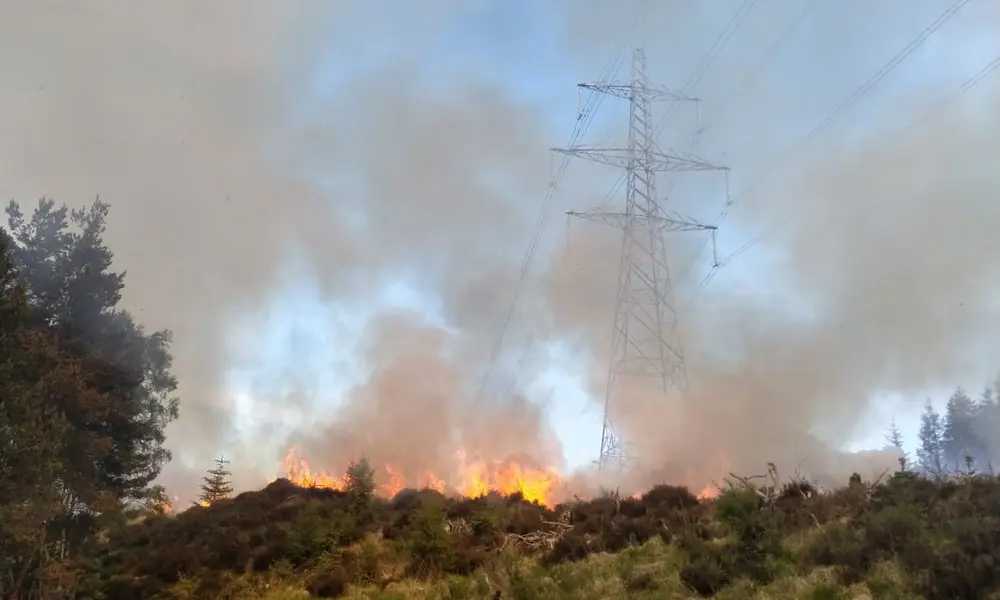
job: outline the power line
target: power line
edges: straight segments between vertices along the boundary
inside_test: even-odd
[[[564,158],[551,178],[542,202],[538,219],[519,271],[519,277],[511,303],[506,313],[483,375],[477,394],[477,402],[480,400],[486,388],[503,344],[506,332],[515,312],[536,251],[549,217],[556,190],[569,161]],[[592,98],[597,94],[591,96],[585,106],[581,107],[577,122],[571,135],[571,140],[578,140],[589,129],[594,114]],[[617,71],[616,60],[611,60],[605,70],[605,76],[613,76]]]
[[[1000,56],[997,56],[972,76],[966,80],[938,102],[912,120],[893,137],[897,138],[902,137],[927,119],[931,114],[944,108],[970,90],[1000,67]],[[779,229],[783,222],[778,222],[766,232],[754,237],[724,259],[717,268],[710,271],[700,285],[692,303],[698,298],[717,273],[719,269],[727,265]]]
[[[480,401],[485,391],[500,353],[507,330],[515,312],[526,280],[531,268],[534,254],[538,247],[551,212],[551,207],[559,182],[569,163],[569,157],[564,156],[551,179],[541,206],[535,228],[521,265],[518,282],[515,287],[515,292],[486,365],[476,396],[477,403]],[[604,99],[603,94],[591,93],[584,104],[580,107],[576,124],[570,138],[570,144],[576,144],[588,131],[598,108]],[[618,44],[618,51],[610,57],[601,78],[605,81],[613,79],[620,68],[623,53],[627,42],[627,38]],[[630,36],[641,22],[648,6],[644,5],[629,31]]]
[[[778,38],[764,52],[762,57],[752,70],[748,71],[739,81],[735,87],[740,90],[751,83],[777,54],[778,50],[790,39],[792,35],[819,3],[819,0],[808,0],[792,21],[787,25]],[[730,107],[734,106],[736,102],[727,102],[719,112],[719,116],[714,123],[702,128],[700,132],[704,133],[725,120],[729,113]],[[738,97],[739,93],[734,93],[732,97]]]
[[[684,95],[689,95],[702,79],[732,38],[756,4],[756,0],[744,0],[734,13],[699,64],[679,91]],[[666,111],[652,132],[654,137],[659,135],[669,118],[678,107],[674,106]]]
[[[708,68],[712,65],[743,23],[746,18],[755,5],[755,0],[745,0],[730,19],[711,47],[699,66],[691,76],[683,89],[683,93],[691,93],[694,87],[700,82]],[[805,17],[815,4],[817,0],[811,0],[793,24],[784,31],[782,37],[765,52],[765,56],[754,71],[754,76],[787,39],[793,30]],[[701,127],[699,110],[699,123],[694,135],[688,143],[691,148],[696,148],[701,137],[710,127]],[[673,111],[667,111],[662,117],[655,130],[655,135],[659,135]],[[704,237],[689,265],[693,264],[704,249],[710,239]],[[669,197],[676,182],[676,177],[669,177],[664,194]],[[726,178],[726,204],[731,201],[729,186],[729,177],[727,171]],[[741,85],[750,80],[749,76],[741,80]],[[713,234],[712,239],[714,248],[715,238]]]
[[[753,70],[747,73],[740,81],[736,88],[745,87],[762,71],[765,65],[776,56],[778,51],[789,39],[806,18],[817,6],[820,0],[808,0],[796,16],[784,29],[778,39],[765,50],[762,57]],[[715,122],[707,126],[699,126],[688,145],[692,147],[697,147],[700,140],[704,134],[724,120],[728,113],[729,109],[734,103],[730,102],[720,111],[721,115]],[[689,260],[684,262],[688,265],[685,275],[694,267],[708,243],[709,238],[703,238],[701,242]],[[729,178],[727,173],[726,182],[725,201],[721,216],[733,202],[729,185]],[[739,27],[749,10],[741,14],[742,6],[729,22],[736,23],[734,30]],[[669,178],[665,192],[669,196],[677,179]],[[712,268],[720,268],[717,257],[713,257]],[[729,28],[728,24],[719,38],[721,40]],[[716,226],[721,225],[721,220],[718,216]],[[713,251],[715,241],[713,237]]]
[[[794,146],[788,152],[785,157],[795,154],[814,137],[829,127],[841,113],[851,107],[920,46],[932,35],[966,5],[971,0],[957,0],[940,16],[877,72]]]
[[[898,135],[901,136],[907,133],[922,122],[934,112],[948,105],[995,71],[1000,67],[1000,56],[998,56],[955,89],[947,96],[936,103],[912,121],[905,127],[899,131]]]
[[[814,138],[830,126],[843,112],[847,110],[871,90],[967,4],[971,0],[957,0],[953,4],[894,56],[881,68],[860,86],[844,101],[776,160],[773,161],[774,167],[767,169],[750,184],[743,189],[734,200],[728,202],[717,218],[715,225],[720,226],[730,213],[733,206],[770,177],[779,165],[791,158],[800,155],[803,148]],[[695,298],[700,297],[703,289],[714,277],[714,273],[720,266],[714,266],[698,288]],[[696,253],[694,260],[697,259],[704,247],[704,242]],[[750,247],[737,250],[740,255]]]
[[[508,385],[504,392],[504,396],[509,397],[512,393],[518,382],[521,373],[535,341],[537,330],[541,328],[541,323],[544,319],[545,313],[540,310],[534,327],[529,334],[526,340],[512,374]],[[625,183],[626,179],[625,174],[623,173],[605,196],[599,205],[597,210],[602,210],[606,209]],[[567,246],[569,242],[568,237],[569,224],[572,217],[567,214]]]

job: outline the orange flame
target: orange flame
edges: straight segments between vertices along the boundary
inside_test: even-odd
[[[332,475],[324,471],[313,472],[306,460],[298,455],[298,450],[295,446],[288,450],[284,462],[285,478],[302,487],[313,487],[343,490],[345,483],[345,477]]]
[[[378,491],[380,495],[387,497],[393,497],[406,487],[406,482],[398,470],[387,463],[384,468],[389,478],[387,482],[379,486]]]
[[[167,515],[173,514],[177,512],[177,507],[179,504],[179,497],[175,495],[170,499],[165,498],[154,506],[154,510],[162,511],[162,514]]]
[[[482,460],[467,462],[464,452],[460,451],[458,455],[460,465],[457,491],[468,497],[478,497],[493,491],[506,495],[520,493],[527,502],[537,502],[544,505],[552,505],[555,484],[559,481],[559,476],[555,472],[537,469],[526,468],[514,461],[493,461],[492,463]]]
[[[446,486],[444,481],[438,478],[431,471],[424,471],[420,476],[418,482],[419,489],[431,489],[440,493],[444,493]]]
[[[467,461],[463,450],[456,455],[459,464],[456,476],[450,480],[450,484],[433,472],[423,471],[416,480],[419,489],[432,489],[442,493],[451,492],[470,497],[478,497],[493,491],[508,495],[518,492],[528,501],[537,501],[541,504],[550,505],[554,504],[554,492],[560,478],[554,471],[528,468],[515,461],[496,461],[488,462],[484,460]],[[343,490],[346,482],[345,475],[334,475],[326,471],[314,471],[305,459],[299,455],[299,448],[291,447],[284,461],[285,478],[300,486]],[[385,463],[376,473],[376,479],[383,482],[377,486],[376,495],[390,498],[409,486],[406,478],[397,466]]]
[[[696,496],[699,500],[708,500],[717,498],[720,492],[720,491],[716,486],[712,485],[708,485],[698,492]]]

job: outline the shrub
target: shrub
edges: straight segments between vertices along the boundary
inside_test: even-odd
[[[704,597],[709,597],[714,595],[732,582],[732,570],[727,560],[724,551],[706,546],[700,552],[691,556],[681,569],[680,578],[683,583],[695,592]]]
[[[354,580],[364,585],[370,585],[379,584],[381,579],[380,558],[377,548],[369,543],[361,545],[357,552],[358,564],[358,570]]]
[[[337,598],[342,596],[346,593],[348,584],[346,576],[342,570],[337,569],[314,574],[308,581],[306,585],[307,591],[313,596],[321,598]]]
[[[409,534],[410,550],[412,557],[412,561],[408,570],[413,575],[419,577],[426,577],[435,573],[449,570],[453,557],[453,548],[446,532],[444,514],[436,507],[432,505],[424,505],[419,508],[413,516]]]
[[[362,521],[368,521],[372,519],[371,501],[376,488],[374,476],[375,474],[367,459],[363,458],[356,462],[352,461],[348,466],[346,470],[344,491],[350,500],[350,506],[351,512],[358,516]]]
[[[802,556],[807,564],[811,565],[836,567],[839,578],[846,584],[852,584],[862,580],[872,563],[871,555],[861,536],[851,528],[839,522],[833,522],[824,526],[823,530],[810,541],[803,550]]]
[[[805,600],[840,600],[845,597],[844,591],[836,585],[831,583],[823,582],[810,589],[808,593],[805,597]]]
[[[723,492],[715,502],[715,514],[718,519],[733,530],[737,531],[755,520],[761,511],[762,505],[762,500],[753,489],[731,489]]]
[[[681,486],[661,485],[657,485],[642,495],[641,501],[648,509],[658,509],[687,510],[699,505],[699,500],[688,488]]]
[[[989,590],[996,590],[1000,585],[1000,573],[995,566],[1000,560],[1000,531],[996,518],[979,518],[965,517],[956,519],[950,524],[948,545],[940,554],[932,556],[926,567],[928,577],[921,591],[929,600],[963,597],[973,598],[981,597]]]
[[[867,513],[861,520],[867,551],[873,554],[873,560],[888,559],[898,555],[907,567],[916,570],[928,568],[934,560],[933,550],[929,536],[927,520],[917,506],[908,503],[902,505],[888,506],[881,510]]]
[[[373,496],[376,488],[374,478],[375,473],[366,458],[362,458],[358,462],[353,461],[349,464],[346,470],[346,482],[343,490],[349,495],[367,501]]]
[[[748,577],[761,583],[766,583],[773,579],[772,565],[775,558],[783,556],[784,552],[781,540],[781,533],[770,510],[764,510],[763,501],[755,491],[750,489],[737,489],[724,492],[716,502],[716,515],[734,537],[732,568],[736,574]]]

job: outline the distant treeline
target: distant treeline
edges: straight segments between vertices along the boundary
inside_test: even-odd
[[[943,415],[933,407],[929,399],[926,403],[922,414],[914,466],[924,474],[935,477],[948,473],[963,472],[972,469],[982,472],[991,471],[995,465],[1000,465],[1000,377],[995,384],[984,389],[975,401],[960,387],[950,396]],[[887,437],[890,444],[902,450],[902,436],[894,423]]]

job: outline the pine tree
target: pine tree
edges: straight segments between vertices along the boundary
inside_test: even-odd
[[[903,471],[907,470],[908,462],[908,454],[904,449],[902,435],[894,419],[891,423],[890,428],[885,437],[890,447],[898,451],[900,455],[899,460],[900,470]]]
[[[928,476],[937,477],[944,475],[944,457],[943,453],[944,439],[944,428],[940,414],[935,410],[928,399],[921,417],[921,425],[919,433],[919,445],[917,450],[918,464]]]
[[[111,270],[113,254],[103,241],[108,205],[100,201],[75,212],[44,198],[27,218],[16,201],[7,206],[8,229],[0,227],[0,443],[0,588],[18,597],[49,597],[47,586],[65,586],[62,578],[43,577],[52,561],[78,558],[99,533],[139,506],[160,500],[163,488],[153,483],[170,454],[164,446],[166,425],[177,417],[176,381],[170,373],[169,331],[149,332],[118,306],[125,274]]]
[[[899,450],[902,451],[903,449],[902,435],[894,419],[891,422],[890,428],[885,437],[890,446]]]
[[[233,489],[228,478],[232,474],[225,468],[230,462],[221,457],[215,460],[216,467],[208,471],[209,476],[203,477],[204,484],[201,487],[202,492],[199,496],[199,504],[203,506],[207,506],[224,499],[228,499],[232,493]]]
[[[964,463],[967,457],[981,457],[983,453],[982,444],[978,438],[974,427],[975,417],[975,404],[960,386],[948,400],[945,413],[943,435],[943,456],[946,465],[957,469],[959,465]]]
[[[1000,399],[992,386],[986,386],[975,404],[973,427],[981,446],[982,456],[978,456],[982,464],[990,463],[996,459],[1000,448],[994,438],[1000,424]]]
[[[94,394],[65,394],[67,405],[60,407],[70,421],[69,435],[75,439],[64,444],[63,462],[71,473],[65,477],[71,488],[65,491],[70,513],[109,513],[109,504],[127,506],[156,500],[158,492],[154,481],[171,455],[164,446],[166,426],[178,416],[177,381],[170,372],[172,360],[169,350],[171,335],[168,330],[150,332],[118,306],[124,286],[125,273],[112,270],[113,253],[103,239],[110,207],[99,199],[84,208],[72,211],[50,199],[41,199],[31,214],[26,216],[18,203],[12,201],[7,207],[11,257],[27,285],[28,298],[33,309],[44,315],[48,324],[84,364]],[[82,446],[92,449],[89,455],[74,451]]]
[[[44,597],[42,574],[59,556],[59,549],[52,544],[52,532],[70,517],[64,502],[65,487],[63,477],[66,472],[61,451],[71,428],[53,401],[53,396],[68,392],[76,394],[86,393],[87,389],[80,383],[81,369],[65,355],[58,339],[45,324],[44,316],[31,309],[27,287],[14,267],[10,252],[11,241],[0,228],[0,587],[3,597],[14,598]]]

